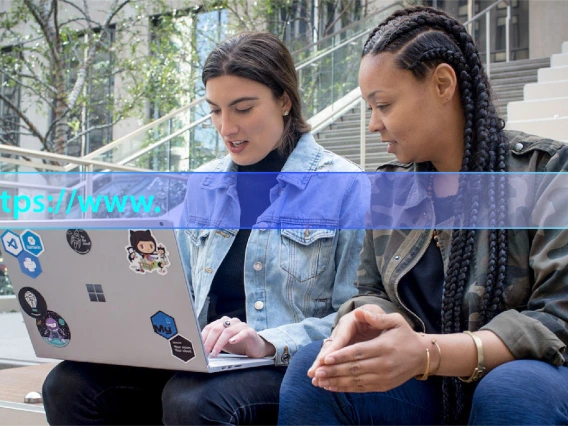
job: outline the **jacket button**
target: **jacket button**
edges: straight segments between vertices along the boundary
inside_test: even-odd
[[[398,255],[393,258],[398,261],[399,259],[400,261],[400,255],[399,257]]]
[[[262,270],[263,266],[261,262],[256,262],[253,264],[253,268],[257,271],[258,271]]]
[[[310,233],[309,229],[306,229],[304,232],[304,236],[307,237],[311,236],[310,235]]]
[[[523,148],[524,147],[523,144],[519,142],[515,144],[514,149],[516,151],[521,151]]]
[[[204,270],[206,271],[204,272],[211,273],[213,272],[213,269],[211,268],[205,268]]]
[[[262,310],[264,306],[264,303],[262,301],[258,301],[254,303],[254,306],[256,310]]]

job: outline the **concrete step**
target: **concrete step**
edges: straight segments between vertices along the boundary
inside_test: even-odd
[[[517,70],[536,69],[544,67],[548,67],[550,63],[550,58],[546,57],[542,58],[519,60],[510,62],[500,62],[491,64],[491,74],[506,71],[513,70]]]
[[[491,84],[492,86],[503,83],[507,84],[511,84],[516,82],[521,83],[531,79],[536,79],[537,73],[537,68],[521,72],[511,72],[503,73],[495,75],[491,75]]]
[[[538,82],[552,82],[568,80],[568,66],[561,66],[563,67],[547,68],[543,68],[538,70]]]
[[[563,81],[550,82],[544,83],[535,83],[526,85],[524,89],[524,100],[532,100],[564,97],[568,97],[568,78]]]
[[[511,121],[507,121],[506,129],[517,130],[532,134],[557,140],[563,140],[567,139],[568,131],[568,117],[561,117],[554,119],[541,119],[533,120]]]
[[[552,55],[551,59],[551,63],[550,67],[559,67],[568,66],[568,53],[564,53],[562,54],[556,54]]]
[[[508,108],[507,115],[509,120],[516,121],[562,117],[568,117],[568,97],[560,98],[537,100],[512,102],[508,104]],[[568,136],[568,128],[567,131],[567,138]]]
[[[524,86],[526,84],[536,82],[538,81],[537,76],[536,70],[532,75],[521,77],[508,78],[501,80],[494,81],[492,78],[491,83],[491,87],[495,90],[507,90],[511,88],[520,87]]]

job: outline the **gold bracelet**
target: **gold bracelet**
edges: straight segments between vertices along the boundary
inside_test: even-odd
[[[432,339],[432,344],[437,348],[439,356],[439,358],[436,369],[430,374],[432,375],[436,374],[440,368],[441,362],[441,357],[442,357],[441,353],[441,349],[439,345],[435,339]]]
[[[476,346],[478,362],[477,367],[474,368],[472,375],[468,378],[457,377],[462,381],[466,383],[470,383],[479,380],[483,375],[486,369],[484,361],[484,353],[482,341],[478,336],[473,333],[469,331],[464,331],[464,333],[471,336]]]
[[[426,370],[424,374],[421,376],[419,375],[415,376],[416,381],[417,380],[424,381],[428,379],[430,367],[430,356],[429,349],[426,348],[427,362]]]

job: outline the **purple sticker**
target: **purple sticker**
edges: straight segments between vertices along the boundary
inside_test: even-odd
[[[43,339],[49,344],[55,347],[64,347],[68,345],[71,339],[71,333],[69,327],[64,319],[60,315],[55,312],[48,310],[44,318],[38,318],[36,321],[36,325]]]

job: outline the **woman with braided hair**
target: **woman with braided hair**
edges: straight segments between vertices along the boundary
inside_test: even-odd
[[[291,363],[281,386],[280,424],[568,424],[568,364],[565,352],[568,335],[568,231],[564,229],[504,229],[513,209],[506,174],[492,173],[487,185],[481,184],[480,175],[487,172],[563,172],[568,170],[568,148],[562,143],[505,129],[492,104],[489,83],[474,42],[462,24],[440,11],[425,7],[414,7],[395,12],[373,31],[364,46],[359,76],[360,89],[372,112],[369,129],[378,133],[398,160],[380,167],[379,172],[427,172],[431,179],[411,194],[414,205],[428,205],[436,224],[449,223],[456,217],[464,218],[468,228],[368,230],[363,244],[357,282],[359,294],[342,305],[331,338],[302,348]],[[469,181],[461,173],[448,182],[440,172],[475,172]],[[489,227],[479,226],[482,206],[486,206]],[[443,206],[451,206],[452,217],[445,217]]]

